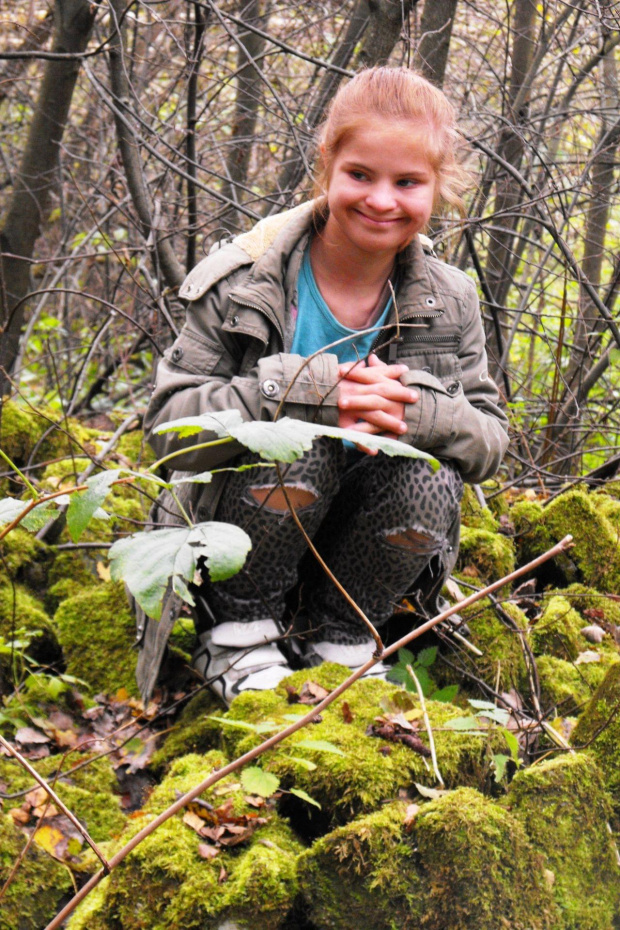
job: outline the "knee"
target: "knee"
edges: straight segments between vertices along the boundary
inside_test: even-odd
[[[315,492],[305,487],[283,485],[285,487],[250,487],[249,492],[255,502],[269,510],[280,512],[288,512],[291,508],[297,511],[312,506],[318,499]]]
[[[405,529],[387,533],[385,539],[392,545],[408,550],[413,553],[430,557],[438,551],[441,546],[441,541],[429,534],[415,529]]]

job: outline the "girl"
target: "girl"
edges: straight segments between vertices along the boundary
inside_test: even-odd
[[[294,650],[297,663],[312,665],[327,659],[356,668],[369,658],[375,645],[355,612],[306,551],[306,545],[289,512],[286,496],[336,577],[378,628],[385,624],[402,595],[416,591],[418,604],[433,613],[438,592],[457,557],[462,481],[483,481],[497,470],[507,445],[506,419],[498,407],[497,389],[489,378],[476,290],[469,277],[435,258],[423,233],[434,210],[446,203],[459,207],[464,174],[456,161],[455,114],[442,92],[411,71],[381,67],[362,71],[337,92],[320,133],[315,201],[261,221],[253,230],[216,249],[191,272],[179,294],[190,302],[186,325],[160,365],[145,423],[152,445],[160,457],[183,446],[176,434],[154,435],[151,430],[164,421],[235,407],[248,419],[273,419],[282,401],[282,415],[355,429],[362,440],[356,449],[324,438],[284,473],[285,496],[270,467],[220,475],[209,485],[188,485],[188,505],[197,522],[215,518],[245,527],[252,539],[252,550],[244,572],[216,586],[204,581],[196,595],[201,646],[194,663],[227,702],[243,688],[271,688],[291,670],[277,644],[294,588],[298,593],[297,625],[305,634]],[[139,679],[145,699],[152,690],[167,635],[180,606],[171,594],[160,623],[142,622]],[[424,461],[368,454],[363,445],[364,434],[388,434],[440,458],[442,467],[435,473]],[[217,447],[177,459],[187,471],[202,471],[219,466],[232,447]],[[304,358],[340,340],[337,346],[317,355],[300,371]],[[243,454],[238,462],[257,460]]]

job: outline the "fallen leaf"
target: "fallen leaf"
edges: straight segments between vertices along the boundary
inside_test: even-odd
[[[406,830],[406,832],[410,832],[411,828],[416,817],[420,810],[420,806],[416,803],[412,803],[407,806],[405,813],[404,823]]]
[[[222,866],[219,874],[218,881],[219,884],[222,884],[226,882],[228,878],[228,874],[225,868]]]
[[[205,860],[209,860],[215,858],[219,852],[218,848],[212,845],[205,843],[199,843],[198,848],[199,855]]]
[[[578,655],[575,661],[575,665],[595,663],[601,661],[601,656],[598,652],[591,650],[586,650]]]
[[[186,811],[184,814],[182,819],[185,824],[200,834],[204,826],[204,821],[196,814],[190,811]]]
[[[581,629],[580,633],[590,642],[597,645],[601,643],[606,634],[605,630],[596,624],[592,624]]]
[[[444,795],[448,793],[446,790],[436,789],[427,787],[422,785],[418,783],[414,783],[416,788],[419,793],[423,797],[430,799],[437,799]]]
[[[38,819],[50,819],[59,815],[61,811],[52,803],[32,808],[32,816]]]
[[[26,811],[21,807],[19,808],[14,808],[9,810],[8,813],[11,818],[16,825],[24,825],[28,823],[30,819],[30,812]]]
[[[45,734],[31,727],[22,727],[17,730],[15,736],[15,740],[23,746],[37,744],[49,743],[50,741],[49,737]]]
[[[34,834],[34,842],[55,858],[62,859],[64,856],[64,847],[66,843],[66,838],[63,832],[58,828],[50,824],[45,824],[37,829]]]
[[[28,792],[25,796],[25,802],[33,808],[43,806],[50,797],[47,791],[42,787],[40,786]]]
[[[350,724],[353,722],[354,718],[349,705],[348,702],[344,701],[341,706],[342,712],[342,716],[345,723]]]
[[[107,565],[102,562],[97,562],[96,567],[97,574],[100,579],[105,582],[109,582],[111,579],[111,573],[110,569]]]

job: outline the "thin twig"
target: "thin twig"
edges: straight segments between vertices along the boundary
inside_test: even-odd
[[[379,657],[373,656],[363,665],[357,669],[339,686],[301,718],[232,762],[207,776],[201,783],[182,796],[140,831],[109,860],[110,872],[123,861],[137,846],[161,825],[214,784],[241,768],[313,721],[323,711],[380,661],[390,656],[449,617],[460,608],[466,607],[536,568],[572,545],[572,536],[567,535],[556,545],[531,562],[483,589],[471,595],[459,604],[452,606],[435,617],[430,619],[383,651]],[[106,874],[102,868],[88,881],[47,926],[44,930],[57,930],[83,899],[99,884]]]
[[[429,742],[429,747],[431,754],[431,760],[435,777],[442,787],[446,786],[439,771],[437,761],[435,745],[430,721],[422,688],[418,679],[411,665],[406,665],[407,671],[415,684],[418,695]]]

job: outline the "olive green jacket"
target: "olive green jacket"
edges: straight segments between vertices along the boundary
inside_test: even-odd
[[[302,368],[304,358],[290,353],[294,327],[290,310],[297,302],[297,277],[312,228],[312,203],[263,220],[252,230],[213,251],[196,266],[181,287],[180,296],[190,302],[185,327],[158,366],[155,386],[145,418],[146,434],[159,457],[213,437],[206,433],[180,441],[176,434],[154,435],[154,428],[167,421],[235,408],[248,420],[273,420],[277,414],[330,425],[338,424],[338,362],[335,354],[323,353]],[[425,237],[418,237],[399,257],[398,290],[388,329],[377,334],[377,353],[383,360],[407,364],[409,370],[400,380],[417,391],[420,400],[406,406],[407,433],[399,439],[457,464],[465,481],[478,482],[496,473],[508,443],[506,418],[498,406],[498,392],[488,373],[483,329],[475,287],[469,276],[435,258]],[[144,695],[151,692],[167,638],[180,606],[177,596],[170,594],[158,626],[139,617],[139,638],[143,640],[138,677]],[[212,519],[225,479],[225,473],[208,485],[185,484],[184,503],[197,523]],[[174,466],[190,473],[215,468],[242,450],[233,443],[178,456]],[[164,495],[155,514],[155,523],[167,525],[175,522],[174,507]],[[458,529],[454,527],[454,560],[458,549]],[[442,577],[453,568],[453,561],[443,566]]]

